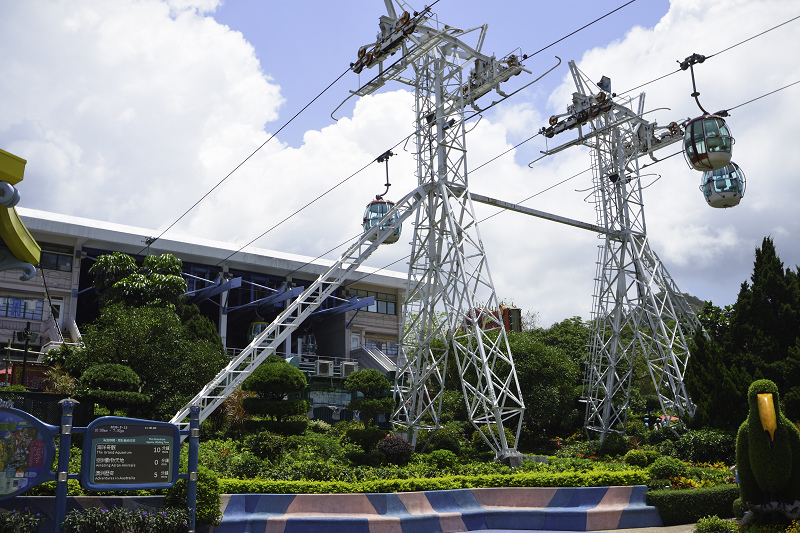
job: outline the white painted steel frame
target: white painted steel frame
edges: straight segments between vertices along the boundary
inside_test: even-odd
[[[584,395],[586,401],[585,430],[599,434],[601,441],[611,431],[622,431],[626,425],[634,363],[639,357],[644,359],[668,425],[693,414],[695,407],[686,391],[683,378],[689,356],[688,342],[695,331],[702,327],[663,264],[651,248],[647,238],[638,155],[676,142],[682,132],[672,130],[660,138],[654,135],[654,125],[642,120],[645,94],[641,94],[637,113],[615,102],[611,111],[587,122],[589,131],[580,142],[591,149],[594,195],[599,226],[606,227],[599,250],[592,320],[594,328],[590,360],[585,378]],[[573,63],[569,62],[579,95],[588,96],[593,94]]]
[[[191,407],[195,405],[200,406],[200,422],[204,420],[270,355],[276,352],[279,346],[342,284],[394,231],[394,226],[383,227],[379,223],[362,235],[330,268],[311,284],[294,300],[288,303],[284,311],[238,355],[185,406],[170,420],[184,429],[189,426],[187,418]],[[397,216],[395,225],[399,225],[414,213],[426,192],[424,187],[418,187],[395,204],[394,208],[387,213],[383,220],[391,220],[387,217]]]
[[[465,45],[457,38],[459,29],[447,33],[425,32],[429,39],[439,39],[442,45],[433,46],[421,41],[417,47],[428,50],[413,65],[416,74],[415,89],[417,178],[420,185],[433,184],[417,212],[409,269],[408,290],[403,313],[403,332],[395,391],[399,406],[393,417],[394,427],[407,431],[412,444],[416,445],[419,429],[438,429],[448,358],[454,356],[469,417],[498,458],[515,453],[521,427],[524,403],[505,331],[502,327],[491,332],[491,313],[499,308],[468,189],[464,116],[464,109],[470,98],[466,73],[475,60],[488,60],[478,49]],[[514,435],[514,443],[507,440],[504,428],[510,428]]]

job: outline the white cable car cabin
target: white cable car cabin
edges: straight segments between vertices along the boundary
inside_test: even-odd
[[[699,171],[713,171],[727,166],[731,162],[732,150],[734,140],[723,118],[716,115],[704,115],[690,121],[686,126],[684,140],[684,155],[690,166]]]
[[[738,205],[745,192],[746,181],[744,173],[736,163],[732,162],[730,164],[720,169],[703,172],[701,185],[700,188],[709,205],[715,208],[722,208],[733,207]]]
[[[378,223],[394,206],[394,202],[378,198],[367,205],[363,220],[363,226],[364,232],[368,231]],[[391,234],[384,240],[382,244],[391,244],[398,241],[401,233],[402,226],[398,225]],[[383,222],[379,228],[381,232],[392,225],[397,218],[397,214]]]

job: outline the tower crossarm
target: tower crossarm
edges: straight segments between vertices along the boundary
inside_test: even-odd
[[[184,429],[188,426],[188,417],[191,406],[200,406],[200,421],[205,420],[237,387],[288,338],[351,274],[358,267],[413,213],[431,186],[419,186],[395,204],[380,222],[364,233],[341,257],[313,282],[277,316],[275,320],[206,385],[191,401],[175,414],[171,421]]]

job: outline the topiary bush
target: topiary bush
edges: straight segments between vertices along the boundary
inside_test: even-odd
[[[658,451],[650,449],[634,449],[627,452],[623,458],[624,462],[633,466],[646,467],[650,465],[662,455]]]
[[[392,435],[386,435],[377,445],[377,449],[385,455],[387,461],[396,464],[403,465],[407,463],[409,458],[413,452],[413,448],[409,441],[401,437]]]
[[[79,388],[82,392],[78,394],[78,398],[91,400],[103,405],[108,408],[113,416],[116,409],[123,408],[140,407],[148,404],[151,398],[138,392],[141,380],[134,370],[128,366],[119,364],[108,363],[91,366],[83,373],[79,381]]]
[[[458,458],[456,454],[449,450],[443,449],[435,450],[428,454],[422,456],[424,462],[434,467],[438,471],[449,471],[455,468],[458,464]]]
[[[373,426],[363,428],[358,428],[348,429],[345,433],[347,440],[361,447],[365,454],[375,450],[377,445],[386,435],[386,430]]]
[[[450,422],[434,432],[428,445],[427,450],[431,451],[438,450],[448,450],[457,455],[461,454],[467,445],[464,429],[464,423],[460,422]]]
[[[676,458],[670,457],[660,457],[650,465],[649,470],[652,479],[664,479],[681,477],[685,477],[688,473],[688,467],[684,462]]]
[[[738,496],[738,487],[732,484],[692,489],[678,490],[671,489],[650,491],[646,492],[646,504],[658,508],[664,526],[697,523],[701,518],[713,515],[724,518],[733,517],[733,502]]]

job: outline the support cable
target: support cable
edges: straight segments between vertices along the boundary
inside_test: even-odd
[[[705,57],[706,60],[716,56],[763,35],[782,26],[794,21],[800,19],[800,14],[779,24],[741,41],[717,52],[711,55]],[[617,93],[617,97],[634,91],[640,88],[665,78],[682,71],[682,68],[675,69],[676,70],[649,81],[623,92]]]
[[[156,237],[150,238],[147,246],[139,251],[137,255],[141,255],[151,244],[159,239],[171,229],[200,203],[223,183],[235,172],[241,167],[301,114],[351,70],[348,68],[293,116],[286,122],[265,141],[216,184],[179,217]]]

